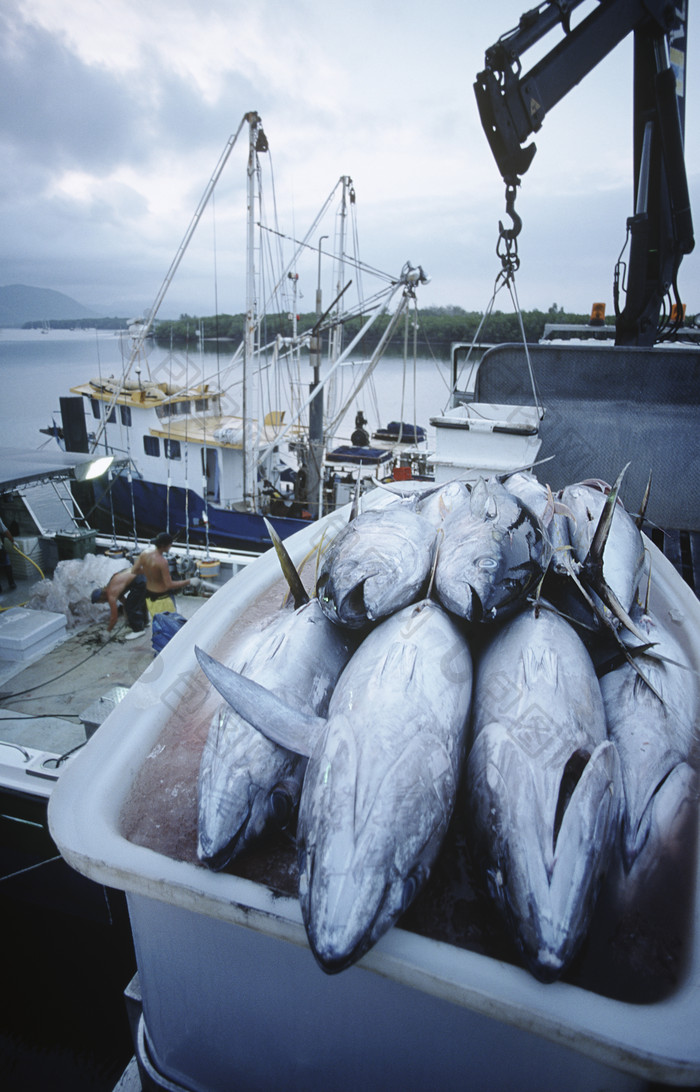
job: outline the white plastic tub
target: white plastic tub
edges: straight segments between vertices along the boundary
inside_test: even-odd
[[[627,1004],[563,982],[543,985],[517,966],[394,927],[358,965],[332,978],[322,974],[309,951],[296,898],[276,895],[269,887],[225,873],[215,874],[193,863],[126,839],[121,814],[143,767],[168,746],[167,728],[175,708],[184,718],[208,702],[193,650],[195,643],[212,652],[250,607],[278,578],[278,561],[270,552],[225,586],[177,634],[65,772],[52,796],[49,815],[52,834],[67,862],[94,881],[127,891],[137,956],[148,1051],[155,1068],[169,1080],[189,1089],[229,1092],[230,1088],[261,1089],[499,1088],[516,1090],[641,1089],[648,1080],[687,1085],[700,1084],[700,953],[697,942],[700,905],[694,879],[693,940],[680,983],[669,997],[651,1004]],[[654,604],[657,612],[669,613],[700,670],[700,605],[669,563],[651,546],[655,578]],[[337,514],[288,540],[294,560],[300,562],[323,534],[347,518]],[[179,783],[161,790],[171,797],[175,828],[180,802],[194,787]],[[377,491],[368,503],[386,504],[388,495]]]
[[[458,476],[472,481],[480,476],[487,476],[530,466],[535,462],[541,445],[538,410],[531,406],[478,403],[463,403],[430,420],[430,424],[436,429],[435,453],[433,461],[436,483],[444,483]]]

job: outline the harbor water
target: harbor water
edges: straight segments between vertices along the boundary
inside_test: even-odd
[[[70,387],[96,377],[120,377],[129,358],[130,340],[126,334],[92,330],[32,330],[0,329],[0,367],[3,407],[3,433],[1,446],[35,449],[55,442],[38,430],[60,423],[60,398],[70,394]],[[338,442],[349,442],[357,411],[361,410],[368,422],[368,432],[385,425],[391,420],[402,420],[427,427],[429,417],[445,408],[449,393],[449,361],[420,356],[415,363],[411,356],[405,368],[403,358],[390,354],[380,361],[369,384],[350,404],[337,431]],[[225,383],[230,372],[227,366],[236,346],[231,343],[220,343],[219,350],[209,344],[205,352],[177,347],[172,352],[148,341],[146,351],[149,371],[156,382],[169,381],[174,376],[181,382],[186,369],[189,383],[216,382],[219,375]],[[359,372],[361,356],[354,357],[355,363],[339,367],[334,403],[341,406]],[[300,369],[301,387],[311,380],[311,371],[303,355]],[[146,366],[142,363],[142,375],[146,378]]]

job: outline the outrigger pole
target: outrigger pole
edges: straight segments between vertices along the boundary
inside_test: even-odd
[[[150,331],[159,309],[220,177],[244,125],[247,121],[252,128],[260,123],[259,115],[255,112],[249,112],[244,115],[235,133],[229,138],[185,234],[146,319],[133,343],[123,380],[127,378],[135,361],[140,355],[144,340]],[[118,388],[114,393],[93,440],[92,450],[95,450],[112,410],[116,404],[119,393]]]

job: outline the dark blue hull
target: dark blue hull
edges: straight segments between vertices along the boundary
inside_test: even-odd
[[[210,503],[206,509],[201,497],[192,491],[141,480],[129,481],[120,477],[114,479],[109,490],[96,497],[96,506],[90,517],[91,526],[106,534],[114,534],[150,538],[167,529],[174,536],[177,543],[207,544],[233,550],[261,552],[272,546],[262,515],[220,508]],[[309,525],[309,519],[272,513],[267,517],[282,539]]]

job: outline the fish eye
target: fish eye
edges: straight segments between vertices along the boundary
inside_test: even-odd
[[[498,566],[498,562],[496,558],[485,556],[477,559],[476,564],[477,568],[488,570],[495,570]]]

